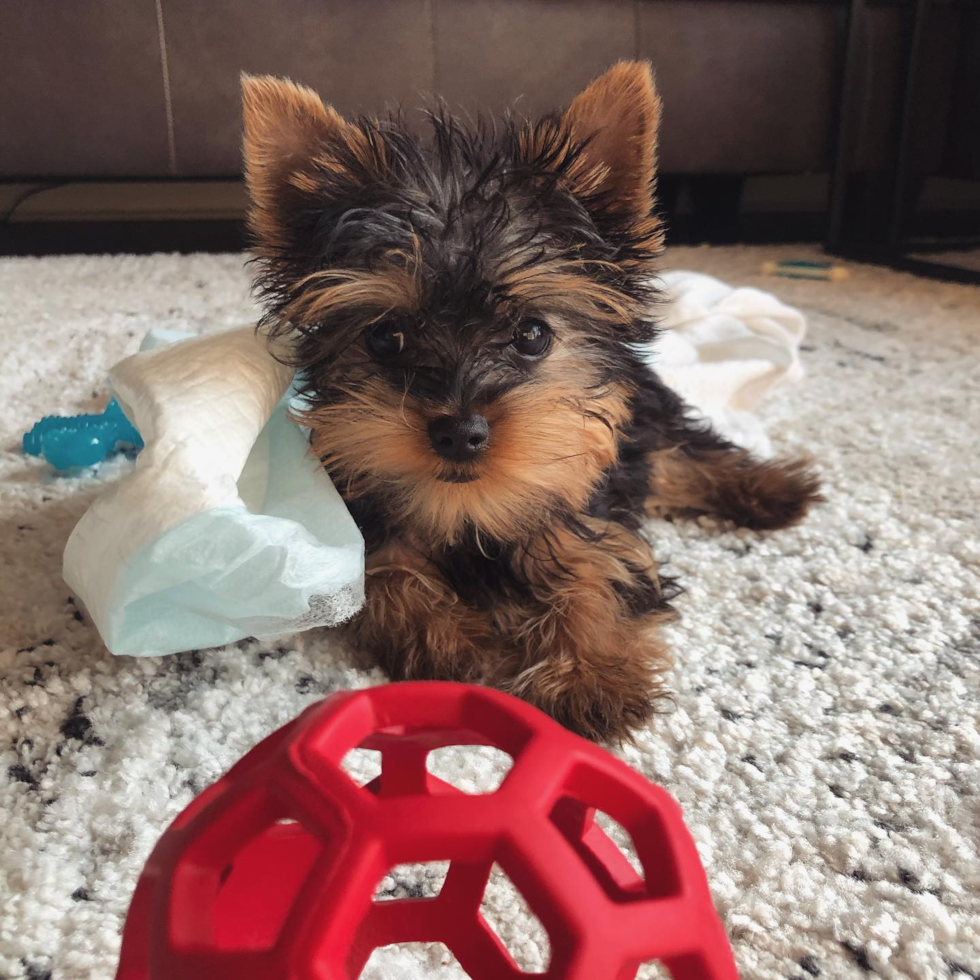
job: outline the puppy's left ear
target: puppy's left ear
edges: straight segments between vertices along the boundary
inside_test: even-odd
[[[575,142],[586,142],[582,155],[581,181],[589,192],[602,194],[608,209],[641,217],[648,217],[654,202],[657,137],[661,108],[650,65],[646,62],[622,61],[593,82],[575,98],[564,114],[563,121]]]

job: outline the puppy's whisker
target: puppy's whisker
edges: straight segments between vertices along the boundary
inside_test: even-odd
[[[545,461],[551,463],[556,463],[585,457],[587,453],[577,453],[558,457],[552,457]]]

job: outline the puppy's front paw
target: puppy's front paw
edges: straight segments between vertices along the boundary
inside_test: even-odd
[[[646,726],[654,712],[656,699],[663,696],[658,676],[642,663],[631,662],[627,651],[624,660],[598,665],[581,661],[573,662],[556,658],[543,661],[523,673],[505,688],[546,712],[571,731],[597,742],[620,743],[631,741],[636,730]]]

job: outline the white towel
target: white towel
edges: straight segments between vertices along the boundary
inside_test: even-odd
[[[648,352],[648,359],[662,379],[731,441],[762,456],[771,456],[772,447],[760,420],[753,412],[764,395],[777,384],[798,381],[804,372],[799,360],[799,347],[806,330],[806,320],[800,311],[788,306],[769,293],[752,288],[735,288],[709,276],[691,271],[675,271],[661,277],[667,293],[661,325],[664,333]]]

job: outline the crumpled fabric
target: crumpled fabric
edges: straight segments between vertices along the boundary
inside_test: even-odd
[[[117,364],[109,374],[115,396],[146,441],[133,472],[105,491],[84,514],[66,544],[63,568],[64,580],[83,601],[109,650],[118,655],[153,656],[225,644],[250,636],[268,638],[342,622],[355,614],[363,603],[364,549],[362,536],[326,473],[310,455],[304,431],[287,417],[293,372],[270,356],[265,337],[248,327],[175,343],[181,335],[151,332],[139,353]]]
[[[787,305],[768,292],[748,287],[736,288],[710,276],[690,271],[675,271],[662,275],[660,284],[665,291],[660,338],[644,353],[661,378],[729,440],[764,457],[772,456],[771,443],[755,410],[764,396],[777,385],[799,381],[804,376],[798,351],[806,332],[806,319],[800,311]]]

